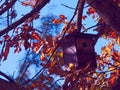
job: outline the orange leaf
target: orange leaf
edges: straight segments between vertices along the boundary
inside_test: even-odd
[[[42,40],[38,34],[39,33],[34,32],[32,32],[31,36],[33,37],[31,38],[41,41]]]
[[[117,41],[118,46],[120,46],[120,36],[119,38],[118,36]]]
[[[52,23],[56,24],[60,24],[61,22],[62,21],[58,19],[54,19],[53,18]]]
[[[51,53],[52,49],[53,48],[46,48],[45,51],[46,55],[47,54]]]
[[[27,6],[31,4],[29,3],[31,2],[26,1],[22,2],[23,7],[24,6]]]
[[[63,15],[59,15],[59,18],[63,20],[65,20],[67,18]]]
[[[32,49],[35,53],[39,53],[39,52],[43,46],[43,42],[33,42],[35,43],[31,43]]]
[[[45,61],[46,57],[45,59],[45,54],[43,52],[40,57],[41,62],[42,61]]]

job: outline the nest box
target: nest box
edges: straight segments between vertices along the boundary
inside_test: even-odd
[[[67,35],[63,38],[62,43],[63,55],[63,59],[66,66],[68,67],[70,63],[74,64],[75,68],[78,69],[82,69],[88,66],[89,64],[89,69],[92,70],[90,69],[95,69],[97,67],[96,60],[96,56],[94,48],[96,41],[95,42],[96,35],[81,33],[73,33],[68,35]]]

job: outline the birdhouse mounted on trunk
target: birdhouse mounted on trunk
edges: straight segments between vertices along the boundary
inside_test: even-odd
[[[73,34],[66,35],[63,39],[62,43],[63,55],[64,62],[67,67],[68,67],[70,63],[74,64],[75,68],[78,69],[83,69],[87,67],[91,70],[91,69],[94,70],[97,66],[96,61],[96,57],[95,53],[94,48],[96,42],[95,41],[96,35],[81,33],[71,33]]]

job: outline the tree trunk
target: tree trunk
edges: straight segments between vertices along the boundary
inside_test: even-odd
[[[103,21],[104,20],[106,24],[112,26],[112,28],[118,32],[119,34],[120,32],[120,7],[114,2],[112,1],[114,0],[87,0],[87,1],[96,11],[101,18],[102,16]]]

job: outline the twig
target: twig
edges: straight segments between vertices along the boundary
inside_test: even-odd
[[[73,10],[77,9],[72,7],[71,7],[64,4],[61,4],[61,5]]]
[[[7,7],[4,7],[4,8],[0,10],[0,15],[4,13],[5,12],[14,5],[17,0],[11,0],[11,2],[7,4],[10,4],[5,6]],[[5,3],[7,3],[6,0]]]
[[[0,75],[4,77],[10,81],[10,82],[14,82],[14,80],[13,80],[8,76],[4,73],[0,71]]]

